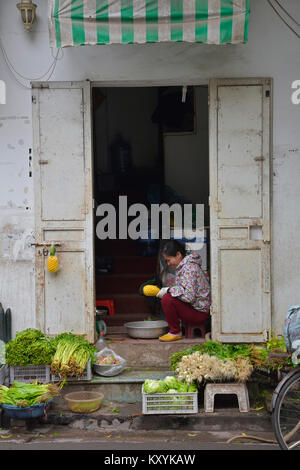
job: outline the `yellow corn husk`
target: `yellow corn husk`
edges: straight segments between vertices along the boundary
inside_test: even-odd
[[[143,292],[145,296],[156,296],[157,294],[160,290],[160,288],[154,285],[147,285],[143,287]]]

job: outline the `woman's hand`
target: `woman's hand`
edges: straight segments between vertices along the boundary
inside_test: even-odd
[[[164,295],[168,292],[169,288],[168,287],[165,287],[161,288],[159,292],[156,294],[156,298],[157,297],[161,299],[163,296]]]

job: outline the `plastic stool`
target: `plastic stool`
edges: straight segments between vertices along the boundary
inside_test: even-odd
[[[205,338],[206,329],[205,324],[201,323],[201,324],[186,324],[181,325],[185,328],[185,337],[188,338],[193,338],[194,336],[194,331],[195,329],[199,329],[201,332],[201,337]]]
[[[109,314],[110,316],[115,315],[115,311],[114,300],[110,299],[101,300],[103,299],[99,300],[96,300],[96,306],[107,307],[109,312]]]
[[[249,412],[250,408],[248,392],[246,384],[242,383],[215,383],[213,384],[206,384],[204,395],[204,411],[207,413],[214,412],[214,398],[216,394],[232,394],[237,395],[239,407],[239,412]]]

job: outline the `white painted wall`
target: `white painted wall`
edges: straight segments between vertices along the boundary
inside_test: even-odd
[[[273,206],[273,327],[281,334],[284,316],[290,305],[299,303],[300,225],[299,201],[300,197],[300,135],[299,131],[300,115],[300,105],[293,105],[291,101],[291,83],[300,78],[299,40],[280,20],[266,2],[252,0],[248,43],[244,45],[212,46],[197,44],[166,44],[91,46],[66,49],[50,80],[82,80],[89,79],[94,81],[169,80],[180,83],[206,83],[210,77],[272,77],[274,81],[274,103]],[[0,300],[4,306],[12,308],[14,331],[34,325],[33,276],[33,250],[25,246],[31,238],[30,234],[33,227],[33,189],[28,166],[28,149],[32,147],[31,92],[18,85],[6,66],[0,53],[0,80],[4,80],[7,86],[7,103],[0,106]],[[0,0],[0,36],[8,56],[16,70],[24,76],[38,78],[47,71],[53,59],[48,43],[47,16],[47,0],[37,0],[37,22],[29,34],[25,32],[16,7],[17,2]],[[284,4],[296,19],[300,20],[300,1],[290,0]],[[13,256],[17,241],[20,249],[14,262]],[[21,236],[25,236],[26,242],[23,249]]]

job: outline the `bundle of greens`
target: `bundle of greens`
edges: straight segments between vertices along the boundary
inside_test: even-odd
[[[143,384],[144,393],[149,394],[159,394],[163,393],[165,395],[156,397],[155,396],[147,398],[147,411],[168,410],[172,410],[193,409],[193,398],[189,395],[179,395],[186,393],[197,392],[197,388],[196,385],[177,380],[176,376],[168,376],[161,380],[155,380],[147,379]]]
[[[220,359],[215,356],[211,356],[207,353],[201,354],[198,350],[192,354],[183,356],[176,370],[179,380],[184,380],[188,383],[208,381],[216,382],[217,381],[230,381],[245,382],[251,375],[253,368],[248,357],[239,356],[235,359]]]
[[[56,346],[56,350],[51,365],[51,371],[54,375],[58,375],[64,379],[68,376],[74,376],[81,377],[84,373],[86,367],[89,361],[95,362],[95,358],[96,350],[95,346],[89,344],[87,340],[84,339],[84,335],[75,335],[72,333],[64,333],[54,338],[54,343]]]
[[[237,360],[241,361],[242,358],[248,361],[254,369],[265,368],[272,370],[276,370],[286,366],[291,366],[291,357],[272,358],[272,354],[278,351],[278,343],[282,347],[281,352],[285,352],[282,343],[271,335],[271,339],[263,345],[243,344],[225,344],[214,341],[207,341],[188,349],[176,352],[170,356],[171,369],[175,371],[177,370],[180,363],[184,356],[192,355],[197,352],[201,355],[205,355],[217,358],[218,360],[225,361],[231,361],[236,362]]]
[[[29,328],[16,334],[15,340],[12,340],[5,345],[6,363],[10,366],[46,365],[50,364],[55,353],[55,344],[52,339],[47,338],[40,330]]]
[[[163,380],[159,380],[147,379],[144,383],[144,391],[146,394],[163,393],[188,393],[197,391],[197,387],[194,385],[190,385],[185,382],[177,380],[175,376],[166,376]]]
[[[10,389],[4,385],[0,386],[0,404],[4,404],[21,407],[26,407],[34,405],[40,403],[44,403],[48,401],[59,394],[60,389],[57,385],[53,384],[45,384],[41,385],[36,382],[34,383],[24,383],[15,381]]]

